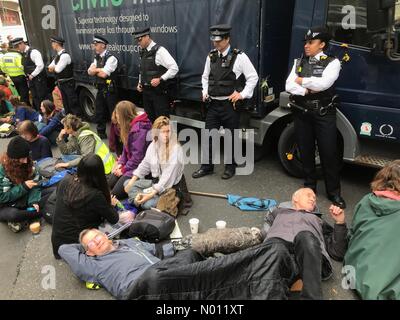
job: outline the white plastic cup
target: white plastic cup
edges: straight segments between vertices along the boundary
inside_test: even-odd
[[[190,227],[192,235],[193,234],[197,234],[198,233],[199,221],[200,223],[199,219],[195,218],[193,218],[189,220]]]
[[[224,221],[217,221],[216,224],[216,228],[219,230],[225,229],[227,225],[228,224]]]

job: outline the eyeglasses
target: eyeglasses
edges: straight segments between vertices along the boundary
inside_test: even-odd
[[[96,247],[97,247],[98,243],[103,239],[102,235],[98,235],[90,241],[88,242],[87,247],[88,249],[92,249]]]

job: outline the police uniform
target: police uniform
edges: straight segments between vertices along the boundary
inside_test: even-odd
[[[311,188],[315,191],[317,186],[317,177],[315,161],[315,142],[317,142],[325,179],[326,190],[328,198],[336,205],[345,208],[346,204],[341,195],[340,177],[339,176],[342,159],[339,159],[337,145],[336,108],[337,104],[334,85],[340,74],[341,64],[338,59],[321,52],[315,56],[297,59],[286,83],[286,91],[292,94],[290,98],[294,119],[295,130],[302,161],[305,178],[304,186]],[[305,41],[320,40],[328,45],[331,37],[324,28],[316,28],[307,32]],[[303,78],[301,85],[296,82],[296,78]]]
[[[212,50],[208,56],[202,78],[203,97],[210,99],[206,120],[206,129],[220,129],[221,125],[227,131],[231,131],[233,138],[233,130],[239,129],[240,123],[240,118],[239,105],[244,101],[238,101],[235,105],[228,99],[235,91],[240,93],[244,100],[251,99],[259,78],[256,70],[247,55],[241,51],[228,46],[224,52],[220,52],[216,50]],[[199,178],[213,173],[214,167],[212,159],[212,147],[210,138],[209,147],[209,159],[202,159],[202,167],[192,175],[194,179]],[[225,37],[229,37],[231,28],[229,25],[219,25],[210,27],[211,37],[211,41],[221,41]],[[236,165],[233,155],[234,149],[232,140],[232,155],[233,163],[230,164],[226,163],[223,179],[229,179],[235,175]]]
[[[31,92],[32,96],[33,107],[37,110],[39,110],[42,101],[48,99],[49,91],[47,85],[47,77],[43,60],[42,55],[38,50],[28,46],[26,46],[25,51],[21,54],[23,55],[22,62],[24,69],[25,74],[27,78],[29,88]],[[33,80],[29,80],[29,76],[33,76]]]
[[[66,114],[73,114],[82,117],[82,113],[79,105],[77,95],[75,89],[75,84],[73,66],[72,60],[70,54],[63,48],[57,52],[56,56],[52,62],[49,66],[49,68],[55,68],[54,71],[57,85],[60,90],[62,96],[63,104],[64,109]],[[54,36],[50,38],[50,42],[54,42],[59,44],[63,47],[66,40],[60,37]]]
[[[0,62],[0,67],[3,73],[9,76],[13,82],[20,96],[21,101],[30,104],[29,97],[29,89],[24,69],[22,62],[23,57],[21,53],[14,48],[24,40],[21,38],[17,38],[10,41],[10,45],[12,48],[6,53],[5,53]]]
[[[95,84],[98,91],[96,98],[96,109],[95,120],[97,124],[97,131],[99,135],[103,139],[107,137],[106,130],[106,124],[111,118],[113,112],[118,101],[118,98],[116,84],[116,73],[118,66],[118,59],[106,49],[103,53],[96,56],[91,67],[94,66],[103,70],[108,76],[106,79],[97,76],[96,79]],[[108,45],[109,42],[104,38],[99,36],[95,36],[93,42],[94,43],[101,43]]]
[[[152,41],[147,48],[142,48],[140,52],[140,68],[139,84],[141,84],[143,89],[143,100],[144,108],[150,119],[153,122],[159,117],[163,116],[170,117],[170,108],[167,87],[168,81],[174,79],[179,71],[178,65],[167,49],[166,49]],[[140,38],[149,35],[150,37],[150,28],[143,29],[132,34],[136,40]],[[156,87],[151,86],[151,81],[156,78],[160,78],[161,84]]]

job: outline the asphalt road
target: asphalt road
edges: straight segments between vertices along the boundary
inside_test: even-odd
[[[4,223],[0,223],[0,299],[77,299],[81,300],[102,299],[113,299],[105,290],[95,291],[89,291],[70,271],[67,265],[53,258],[50,240],[51,226],[44,224],[40,235],[34,237],[29,230],[16,234],[12,233]],[[255,171],[252,176],[238,176],[229,181],[223,181],[220,177],[224,171],[222,166],[217,167],[214,175],[198,180],[193,180],[190,174],[198,167],[194,165],[187,165],[185,171],[189,189],[195,191],[226,194],[230,193],[272,199],[282,202],[290,200],[292,194],[301,186],[302,181],[288,176],[281,167],[275,155],[270,155],[256,164]],[[209,228],[214,227],[217,220],[226,220],[229,227],[261,227],[263,223],[263,213],[244,213],[232,207],[224,200],[199,197],[194,197],[194,205],[189,215],[178,219],[179,226],[184,236],[190,232],[188,220],[195,217],[200,219],[200,232],[204,232]],[[376,170],[358,167],[350,165],[344,165],[342,183],[343,195],[348,203],[347,220],[351,222],[354,207],[361,198],[369,192],[369,184]],[[335,263],[335,276],[323,284],[324,294],[325,299],[355,299],[355,295],[351,291],[342,289],[341,263]],[[319,195],[318,200],[321,211],[326,213],[330,204],[325,197],[324,187],[322,181],[318,188]],[[0,149],[2,153],[6,151],[7,140],[0,140]],[[54,272],[55,282],[47,281]],[[327,221],[333,221],[326,215]]]

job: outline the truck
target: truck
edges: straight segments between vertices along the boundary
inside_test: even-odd
[[[205,128],[206,107],[201,101],[201,78],[207,54],[213,48],[209,38],[209,25],[227,23],[232,25],[232,45],[247,53],[261,77],[250,109],[242,114],[241,126],[243,139],[247,138],[246,132],[253,130],[257,158],[262,157],[266,152],[277,150],[282,166],[290,175],[302,177],[301,157],[298,150],[289,102],[289,95],[285,90],[285,81],[295,59],[303,55],[303,37],[311,27],[325,26],[333,36],[328,52],[344,61],[341,74],[336,84],[336,89],[341,101],[337,116],[338,139],[337,146],[345,162],[379,168],[400,156],[400,77],[400,0],[224,0],[73,0],[69,1],[53,0],[19,0],[29,42],[41,51],[49,62],[52,56],[49,40],[51,35],[60,34],[66,41],[66,48],[73,58],[77,92],[82,107],[88,118],[93,118],[95,93],[94,79],[88,76],[87,70],[93,59],[91,44],[94,34],[105,36],[110,40],[109,50],[116,54],[120,62],[119,82],[120,96],[140,104],[140,95],[136,90],[139,72],[139,49],[132,37],[132,32],[145,26],[150,26],[154,40],[167,48],[176,59],[180,68],[172,105],[172,119],[186,126]],[[318,150],[315,154],[317,165],[320,164]]]

